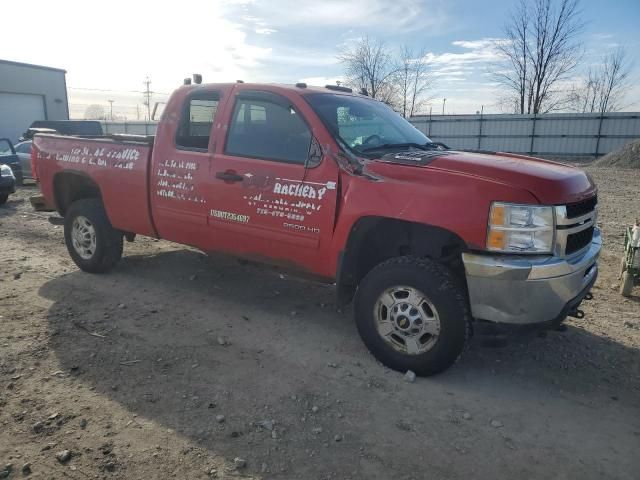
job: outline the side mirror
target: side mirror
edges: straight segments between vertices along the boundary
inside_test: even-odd
[[[315,137],[312,137],[307,162],[305,163],[305,167],[314,167],[320,164],[323,154],[322,149],[319,143]]]
[[[151,120],[155,121],[159,121],[166,106],[166,102],[155,102],[151,118]]]

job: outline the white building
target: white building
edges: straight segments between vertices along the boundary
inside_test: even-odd
[[[69,120],[69,113],[66,82],[66,71],[61,69],[4,60],[0,60],[0,138],[8,138],[15,143],[34,120]]]

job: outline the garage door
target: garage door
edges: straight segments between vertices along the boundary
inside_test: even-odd
[[[45,120],[45,115],[43,97],[40,95],[7,93],[0,93],[0,138],[8,138],[15,142],[30,125],[34,120]]]

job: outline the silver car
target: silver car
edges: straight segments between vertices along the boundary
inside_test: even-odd
[[[32,141],[28,140],[19,143],[15,145],[16,154],[18,157],[20,162],[22,175],[22,180],[33,180],[32,174],[31,163],[31,159]]]

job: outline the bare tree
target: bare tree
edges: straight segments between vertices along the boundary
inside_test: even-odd
[[[338,55],[338,59],[343,63],[348,84],[358,90],[365,89],[371,97],[387,102],[392,102],[395,92],[391,81],[395,71],[392,56],[384,43],[365,36],[352,48],[347,49]]]
[[[530,32],[530,21],[526,12],[528,8],[525,0],[521,0],[518,9],[511,13],[509,21],[504,28],[506,40],[500,40],[495,43],[495,47],[502,57],[505,65],[498,65],[498,71],[495,75],[497,80],[507,89],[507,93],[503,94],[502,103],[509,104],[516,103],[516,113],[527,113],[527,100],[530,82],[529,75],[530,54],[529,50]]]
[[[543,113],[557,109],[564,104],[566,100],[557,89],[578,64],[581,57],[581,48],[577,38],[584,27],[580,19],[579,0],[534,0],[530,2],[521,0],[505,27],[506,39],[496,42],[496,47],[504,61],[499,71],[495,76],[500,83],[509,90],[519,105],[519,113]]]
[[[631,69],[627,59],[626,51],[622,46],[604,56],[599,66],[589,68],[586,79],[582,85],[573,89],[572,94],[572,109],[582,112],[606,112],[617,111],[624,107],[623,100],[627,90],[630,86],[629,82]]]
[[[394,76],[394,82],[397,88],[399,104],[398,108],[401,114],[406,118],[416,114],[420,109],[424,102],[429,100],[425,93],[433,86],[434,79],[429,70],[429,65],[426,59],[426,53],[423,49],[417,55],[408,47],[404,45],[401,49],[397,67]]]
[[[84,118],[92,120],[101,120],[106,119],[105,109],[99,104],[91,104],[85,109]]]

